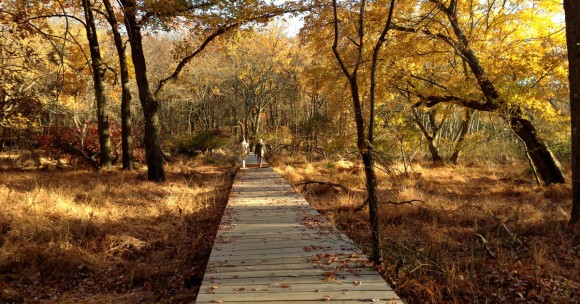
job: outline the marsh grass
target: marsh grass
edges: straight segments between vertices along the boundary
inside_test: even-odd
[[[413,170],[404,174],[397,170],[391,174],[378,171],[379,197],[381,201],[399,202],[417,199],[423,201],[405,205],[380,204],[380,214],[384,264],[380,266],[385,277],[395,288],[398,294],[410,303],[574,303],[580,300],[580,274],[579,235],[567,226],[571,203],[571,189],[569,184],[538,187],[526,164],[515,162],[501,165],[476,163],[459,166],[436,166],[413,164]],[[349,194],[324,186],[298,187],[309,202],[368,253],[371,245],[367,209],[360,212],[353,210],[364,201],[364,173],[350,162],[291,163],[281,156],[271,162],[286,179],[295,184],[307,179],[339,183],[352,189]]]
[[[234,169],[229,165],[209,165],[203,161],[182,159],[167,167],[167,182],[158,184],[146,181],[146,172],[142,170],[127,172],[116,170],[100,173],[82,170],[54,170],[46,172],[37,170],[0,171],[0,204],[3,210],[0,218],[0,302],[106,303],[165,302],[194,302],[201,281],[221,216],[229,195]]]

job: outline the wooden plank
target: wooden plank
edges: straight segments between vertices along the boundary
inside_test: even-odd
[[[384,284],[384,290],[392,290],[379,275],[359,275],[359,276],[348,274],[336,278],[335,280],[327,282],[326,278],[321,276],[301,276],[279,277],[240,278],[222,278],[218,275],[209,275],[204,277],[204,285],[200,292],[209,290],[211,286],[215,285],[222,286],[238,286],[261,285],[267,285],[285,283],[292,285],[299,284],[308,284],[314,286],[319,286],[314,289],[324,290],[335,284],[342,285],[346,284],[347,285],[354,284],[354,282],[361,282],[361,284],[379,283]]]
[[[282,268],[278,269],[260,270],[253,269],[252,265],[247,267],[249,268],[241,271],[232,271],[224,268],[223,271],[211,273],[206,271],[206,275],[211,277],[223,279],[236,278],[253,278],[282,277],[284,278],[291,277],[314,276],[323,281],[330,277],[334,279],[337,278],[344,278],[352,276],[371,275],[377,274],[374,269],[364,268],[353,268],[329,270],[313,267],[308,267],[306,266],[301,269],[286,269]],[[285,264],[289,266],[293,264]]]
[[[241,292],[233,294],[200,294],[197,302],[200,303],[214,301],[221,301],[226,302],[231,301],[246,302],[269,301],[274,301],[278,299],[291,299],[295,301],[314,301],[345,300],[359,300],[371,302],[381,301],[398,300],[397,295],[391,291],[352,291],[348,290],[344,291],[327,291],[309,292],[289,290],[283,293],[277,292],[273,293],[268,290],[253,292]]]
[[[315,256],[303,257],[296,257],[292,258],[276,256],[264,257],[255,259],[233,260],[221,259],[223,260],[213,260],[209,262],[207,267],[244,267],[250,265],[258,266],[267,265],[298,264],[325,266],[335,266],[342,265],[346,263],[350,263],[354,265],[371,265],[373,264],[364,258],[354,260],[346,261],[342,259],[338,259],[334,256],[319,255]]]
[[[268,259],[272,255],[278,253],[278,257],[283,258],[303,257],[307,254],[340,254],[336,248],[333,248],[333,250],[314,250],[307,252],[300,248],[296,249],[289,249],[285,251],[268,250],[264,252],[260,252],[260,250],[256,250],[251,252],[244,252],[243,255],[235,252],[231,252],[213,251],[210,257],[210,261],[220,260],[227,260],[231,261],[234,260],[257,259]],[[347,251],[347,253],[351,251]]]
[[[332,242],[331,240],[323,240],[319,239],[311,240],[298,239],[294,240],[254,240],[250,242],[243,241],[239,241],[235,238],[223,238],[214,245],[214,250],[218,250],[222,251],[226,250],[237,251],[263,251],[271,249],[282,249],[286,248],[291,249],[301,249],[306,252],[318,249],[322,250],[334,248],[338,250],[353,250],[353,254],[356,247],[348,244],[340,244],[338,248],[336,242]]]
[[[228,204],[218,232],[196,303],[304,303],[323,302],[358,303],[365,302],[386,303],[402,303],[390,287],[349,239],[332,226],[298,194],[276,173],[270,168],[252,168],[241,171],[235,181]]]
[[[269,284],[219,284],[211,285],[208,290],[200,290],[199,294],[236,294],[244,291],[249,292],[257,290],[262,291],[268,289],[268,292],[273,293],[282,293],[290,291],[320,292],[320,288],[319,284],[303,283],[295,283],[283,281],[280,281]],[[369,282],[353,281],[355,282],[335,283],[324,284],[324,290],[329,291],[343,291],[347,290],[358,291],[384,291],[385,289],[384,282]]]
[[[377,304],[406,304],[400,300],[378,300],[374,301],[368,300],[364,301],[360,300],[333,300],[331,299],[323,302],[337,303],[352,304],[370,303]],[[305,300],[298,300],[294,301],[290,300],[277,300],[273,301],[259,301],[259,303],[264,304],[286,304],[309,303],[319,303],[319,300],[311,300],[313,301]],[[213,300],[209,302],[197,302],[200,303],[218,303],[239,304],[256,303],[256,301],[247,302],[231,301],[222,301],[220,302],[216,300]]]
[[[259,271],[274,271],[282,269],[287,270],[295,270],[312,269],[314,268],[326,271],[331,271],[337,268],[349,266],[347,267],[354,269],[367,267],[366,264],[360,263],[335,263],[327,264],[305,263],[301,261],[303,263],[271,264],[249,264],[233,266],[225,265],[208,266],[205,273],[231,273],[236,272]]]

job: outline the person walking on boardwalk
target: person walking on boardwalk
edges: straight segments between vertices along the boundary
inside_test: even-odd
[[[257,161],[260,168],[262,165],[263,158],[265,155],[266,151],[266,147],[262,139],[259,139],[258,143],[256,143],[254,152],[257,157]]]
[[[242,161],[242,168],[246,169],[246,159],[249,153],[249,144],[244,140],[241,142],[240,147],[240,153]]]

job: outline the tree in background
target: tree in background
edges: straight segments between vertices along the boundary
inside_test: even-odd
[[[492,6],[480,8],[474,3],[462,3],[452,0],[446,3],[440,0],[431,0],[422,4],[425,15],[418,22],[410,19],[411,27],[395,26],[393,28],[404,31],[419,33],[429,39],[439,41],[451,47],[454,55],[460,56],[471,72],[483,97],[474,99],[449,94],[420,96],[421,102],[428,107],[447,102],[457,103],[472,109],[497,113],[508,121],[514,133],[520,138],[524,145],[533,167],[546,184],[566,182],[564,176],[557,160],[541,138],[522,104],[514,103],[507,99],[504,93],[500,91],[490,73],[484,69],[481,59],[476,53],[472,39],[476,29],[483,28],[485,32],[497,38],[501,36],[493,28],[498,25],[508,28],[513,27],[516,21],[512,20],[505,21],[504,18],[523,18],[531,13],[525,3],[514,3],[516,13],[507,12],[505,5],[498,7]],[[538,76],[538,79],[524,79],[521,83],[539,82],[546,76]],[[506,84],[515,84],[514,79],[503,79]],[[476,14],[483,18],[475,19]]]
[[[115,12],[110,0],[102,0],[106,10],[105,16],[110,25],[113,36],[113,38],[119,61],[119,66],[121,77],[121,87],[122,91],[121,102],[121,115],[122,137],[122,163],[123,169],[130,170],[134,169],[134,161],[132,141],[132,131],[131,102],[132,98],[130,90],[130,86],[129,69],[123,39],[119,30],[119,26]]]
[[[44,51],[38,38],[23,32],[13,24],[7,22],[0,26],[0,151],[3,151],[12,130],[26,129],[37,121],[43,106],[39,83],[43,82],[42,75],[44,59],[40,53]],[[6,18],[6,15],[0,15],[0,18]]]
[[[94,91],[96,104],[100,150],[99,156],[101,166],[108,169],[111,167],[111,144],[109,130],[109,125],[107,107],[107,101],[104,83],[104,79],[106,68],[101,57],[101,53],[97,34],[96,23],[93,12],[93,7],[90,0],[82,0],[81,3],[84,10],[86,34],[89,43]]]
[[[270,125],[275,125],[276,116],[280,114],[273,110],[278,107],[278,101],[283,99],[284,94],[294,86],[295,82],[292,78],[292,41],[284,35],[282,28],[273,26],[260,31],[254,30],[239,32],[230,41],[231,45],[226,59],[231,70],[231,90],[235,95],[235,100],[239,101],[236,106],[241,113],[241,121],[246,131],[251,133],[245,134],[246,138],[252,138],[262,131],[261,126],[268,122],[262,118],[267,115],[271,120]]]
[[[573,202],[570,223],[575,224],[580,222],[580,13],[580,2],[573,0],[564,0],[565,15],[569,65],[570,97],[571,132],[572,154],[572,174]]]

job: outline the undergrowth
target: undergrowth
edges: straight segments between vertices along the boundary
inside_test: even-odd
[[[525,164],[510,164],[493,166],[474,163],[469,165],[423,167],[417,163],[405,173],[403,169],[386,172],[378,171],[381,232],[384,264],[380,266],[384,276],[402,298],[409,303],[578,303],[580,299],[580,236],[567,226],[571,205],[571,184],[542,187],[536,185]],[[357,213],[356,208],[365,200],[364,173],[360,167],[347,161],[308,163],[280,157],[272,161],[280,173],[303,193],[309,202],[368,253],[371,247],[367,208]],[[349,189],[348,193],[339,187],[317,184],[297,185],[304,180],[313,180],[340,184]]]

